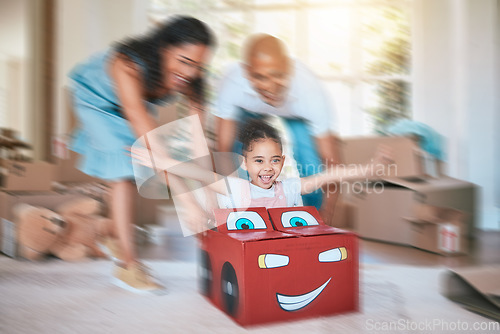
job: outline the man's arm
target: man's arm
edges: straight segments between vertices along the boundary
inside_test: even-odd
[[[216,116],[216,129],[217,139],[216,148],[218,152],[232,152],[232,148],[236,137],[236,131],[237,125],[235,120],[225,119]]]
[[[236,139],[237,133],[237,121],[228,119],[223,119],[216,116],[216,135],[217,133],[216,150],[219,152],[232,152],[233,146]],[[218,156],[218,159],[222,159],[226,161],[218,161],[217,166],[216,172],[225,176],[233,175],[237,169],[235,165],[236,162],[232,160],[233,154],[224,154]]]
[[[339,141],[338,137],[332,134],[326,134],[328,135],[316,137],[316,141],[318,153],[322,161],[326,166],[327,169],[340,163],[341,159],[340,158]],[[331,192],[328,183],[324,187],[323,203],[320,212],[325,222],[329,225],[333,225],[333,219],[335,208],[339,194],[338,187],[335,185],[336,192]]]
[[[339,141],[338,137],[332,134],[328,134],[324,136],[320,136],[316,137],[316,142],[319,155],[321,159],[327,167],[340,163]]]

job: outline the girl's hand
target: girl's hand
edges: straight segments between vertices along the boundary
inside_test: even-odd
[[[393,151],[389,146],[385,145],[378,145],[374,158],[371,161],[371,168],[369,169],[371,176],[386,177],[390,176],[390,168],[393,163],[394,165],[393,155]]]
[[[394,158],[392,149],[389,146],[381,144],[382,145],[378,145],[374,158],[372,160],[374,165],[378,164],[382,166],[386,166],[392,163],[394,163]]]

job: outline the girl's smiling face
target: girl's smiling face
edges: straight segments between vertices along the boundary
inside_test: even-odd
[[[248,171],[251,183],[257,186],[265,189],[269,189],[280,174],[284,163],[285,156],[282,155],[282,146],[274,140],[269,138],[268,138],[254,140],[251,144],[248,151],[245,152],[245,158],[243,167]]]

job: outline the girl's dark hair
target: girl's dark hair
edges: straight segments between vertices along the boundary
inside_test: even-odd
[[[252,150],[251,146],[253,142],[257,141],[261,139],[271,139],[280,145],[280,148],[282,148],[282,143],[277,130],[265,121],[261,119],[252,119],[240,130],[239,138],[243,146],[242,147],[243,154]]]
[[[142,37],[127,39],[121,42],[116,43],[114,47],[117,52],[126,56],[132,61],[145,66],[143,76],[146,86],[146,90],[150,93],[161,87],[163,81],[162,60],[160,52],[162,48],[173,46],[178,46],[184,44],[199,44],[211,47],[215,46],[215,38],[210,28],[204,23],[192,17],[182,16],[175,16],[162,24],[161,26],[153,30],[148,34]],[[202,103],[204,100],[204,94],[205,86],[203,76],[191,81],[193,97],[196,101]]]

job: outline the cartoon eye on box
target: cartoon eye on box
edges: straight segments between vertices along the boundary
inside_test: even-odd
[[[254,208],[243,210],[226,209],[216,210],[217,231],[210,230],[201,242],[200,288],[202,292],[218,307],[242,325],[246,325],[286,320],[358,310],[358,283],[357,238],[353,233],[333,228],[325,225],[315,208],[307,207],[299,208],[278,208],[274,209]]]
[[[314,207],[295,207],[293,208],[273,208],[268,210],[268,213],[273,224],[276,230],[284,232],[290,232],[295,229],[307,228],[311,227],[322,226],[326,226],[317,211]]]
[[[309,212],[305,211],[289,211],[284,213],[283,212],[279,223],[285,228],[298,227],[314,226],[319,225],[319,223],[316,218],[312,216]]]
[[[217,230],[222,233],[235,232],[246,232],[269,231],[273,231],[274,229],[269,217],[267,210],[263,207],[255,207],[257,208],[243,209],[221,209],[215,210],[215,215]]]

